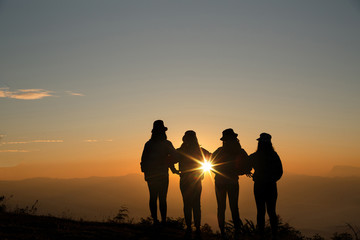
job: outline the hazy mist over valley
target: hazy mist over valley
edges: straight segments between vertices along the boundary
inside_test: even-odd
[[[7,197],[6,203],[10,208],[32,206],[38,200],[38,209],[37,214],[52,215],[76,219],[95,220],[107,220],[115,216],[117,212],[123,205],[129,209],[129,216],[136,221],[149,216],[148,203],[148,192],[146,183],[140,173],[117,177],[96,177],[72,179],[60,179],[38,178],[16,181],[0,181],[1,194]],[[359,227],[360,202],[360,177],[323,177],[299,175],[285,175],[278,183],[279,192],[278,205],[278,213],[282,219],[300,230],[307,235],[319,233],[326,237],[337,231],[343,231],[346,227],[346,222]],[[213,182],[211,177],[206,176],[203,183],[202,200],[202,223],[208,223],[217,230],[216,207],[216,202]],[[241,218],[256,220],[256,209],[252,190],[253,184],[252,180],[242,175],[240,179],[240,190],[239,205]],[[179,177],[172,175],[170,181],[168,199],[168,216],[173,217],[183,217],[182,208],[182,200],[179,188]],[[226,218],[230,220],[230,213],[227,208]]]

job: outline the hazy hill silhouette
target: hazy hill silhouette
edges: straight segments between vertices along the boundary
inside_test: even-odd
[[[106,220],[115,216],[121,206],[126,205],[129,209],[129,215],[137,220],[149,216],[147,187],[142,175],[137,174],[118,177],[109,177],[105,178],[95,177],[80,179],[55,179],[41,178],[16,181],[0,181],[1,195],[13,196],[7,203],[8,207],[25,206],[30,206],[39,199],[38,214],[51,214],[57,216],[88,220]],[[324,236],[328,236],[336,231],[341,232],[346,228],[344,223],[349,223],[359,227],[360,203],[360,177],[339,178],[317,177],[298,175],[288,175],[279,181],[279,191],[278,212],[285,222],[289,223],[307,235],[318,233]],[[240,190],[239,205],[241,218],[255,220],[256,212],[252,189],[252,181],[245,177],[240,177]],[[216,202],[213,184],[210,178],[206,178],[203,185],[202,204],[203,217],[202,223],[208,222],[216,231]],[[168,200],[168,212],[170,217],[182,217],[182,201],[178,185],[179,181],[176,176],[171,176],[170,181]],[[230,212],[225,215],[230,219]]]
[[[339,166],[334,166],[331,171],[330,170],[329,176],[336,177],[348,177],[355,176],[360,177],[360,167],[349,166],[345,165],[337,165]]]

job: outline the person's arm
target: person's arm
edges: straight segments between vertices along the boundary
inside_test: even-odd
[[[176,150],[173,146],[171,142],[169,140],[168,143],[168,165],[173,174],[180,174],[179,170],[176,169],[174,165],[176,163],[179,161],[178,158],[178,154]]]
[[[282,164],[280,158],[276,152],[275,153],[275,159],[274,157],[275,162],[274,163],[275,171],[274,178],[275,176],[275,181],[277,181],[282,177],[283,173],[283,169]]]
[[[254,163],[253,165],[254,159],[254,153],[248,156],[248,161],[249,173],[246,174],[247,177],[253,178],[253,173],[251,172],[254,167]]]
[[[220,160],[220,153],[222,148],[221,147],[216,150],[216,151],[211,154],[210,159],[212,160],[213,168],[213,173],[217,174],[218,170],[218,168]]]
[[[143,152],[141,158],[141,163],[140,161],[141,168],[141,172],[145,172],[147,169],[148,160],[149,156],[149,147],[147,142],[144,147]]]
[[[251,171],[252,169],[250,161],[249,156],[245,150],[243,148],[242,150],[242,156],[244,160],[243,159],[244,163],[245,173],[246,175],[251,174]]]
[[[169,166],[179,162],[179,154],[177,150],[175,149],[170,141],[168,141],[168,160]]]
[[[211,159],[210,156],[211,158],[211,153],[205,149],[203,148],[201,148],[202,154],[205,159],[209,161]]]
[[[180,175],[180,171],[176,169],[174,164],[171,164],[173,165],[169,165],[171,166],[169,167],[173,174],[177,174]]]
[[[237,163],[238,173],[239,175],[243,175],[245,174],[247,175],[251,173],[251,170],[249,162],[249,157],[246,151],[242,148],[241,148],[238,156],[237,157]]]

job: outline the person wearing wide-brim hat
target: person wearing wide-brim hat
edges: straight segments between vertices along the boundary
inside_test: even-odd
[[[186,238],[190,238],[192,231],[191,222],[192,224],[192,212],[194,217],[194,223],[196,230],[197,236],[200,236],[201,212],[201,201],[202,181],[204,177],[204,172],[200,168],[202,162],[204,162],[204,159],[209,159],[210,153],[205,149],[200,146],[197,139],[196,132],[192,130],[187,130],[182,138],[183,142],[181,147],[177,149],[178,155],[177,162],[179,162],[180,178],[180,189],[182,194],[184,207],[183,209],[186,226]]]
[[[280,158],[274,149],[271,141],[272,137],[269,133],[261,133],[258,139],[258,146],[257,151],[249,156],[250,165],[254,170],[253,176],[254,186],[254,192],[257,210],[257,227],[260,234],[264,234],[266,208],[269,216],[273,236],[277,236],[278,220],[276,212],[276,203],[278,194],[277,191],[277,182],[281,177],[283,173],[282,164]]]
[[[250,173],[247,162],[248,155],[245,150],[241,146],[236,132],[230,128],[223,131],[220,140],[223,141],[223,146],[217,149],[212,155],[212,159],[214,163],[215,181],[215,189],[218,208],[218,222],[221,233],[224,237],[225,233],[225,221],[226,199],[228,195],[230,208],[235,230],[235,234],[238,234],[240,229],[240,218],[238,204],[239,190],[238,175]]]
[[[156,120],[153,124],[152,135],[150,140],[146,142],[141,159],[141,171],[144,172],[145,178],[148,185],[150,196],[149,204],[151,215],[155,224],[158,223],[157,212],[157,199],[159,199],[159,204],[162,224],[166,222],[167,208],[167,204],[166,200],[169,181],[168,168],[174,169],[171,158],[175,156],[176,152],[171,142],[167,140],[166,132],[167,130],[162,120]]]

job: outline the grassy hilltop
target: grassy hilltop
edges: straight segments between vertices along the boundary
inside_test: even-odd
[[[184,240],[184,222],[182,218],[174,219],[169,219],[165,225],[153,225],[150,219],[142,219],[136,223],[128,217],[126,208],[120,209],[118,214],[112,219],[105,221],[90,221],[76,220],[51,216],[43,216],[35,215],[36,207],[18,208],[12,211],[7,211],[3,208],[0,214],[0,239],[3,240],[70,240],[134,240],[158,240],[167,239],[178,240]],[[305,237],[298,231],[287,224],[280,223],[278,240],[325,240],[319,234],[312,237]],[[272,239],[269,233],[270,229],[267,226],[267,233],[264,238],[260,238],[257,234],[255,226],[252,221],[246,221],[242,226],[240,239],[249,240]],[[202,226],[202,232],[200,237],[193,235],[191,239],[198,239],[209,240],[222,239],[218,232],[214,233],[207,223]],[[358,240],[357,232],[354,228],[353,235],[348,233],[334,234],[331,240]],[[233,240],[233,227],[231,223],[227,223],[227,235],[226,239]]]

